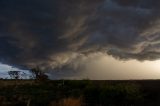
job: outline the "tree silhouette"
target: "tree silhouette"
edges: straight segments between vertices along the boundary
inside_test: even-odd
[[[8,71],[8,73],[11,79],[19,79],[20,77],[20,71]]]
[[[44,74],[46,73],[42,72],[42,69],[41,71],[39,67],[36,68],[34,68],[30,70],[31,74],[32,74],[32,78],[37,80],[41,80],[41,81],[49,79],[48,78],[48,76]]]

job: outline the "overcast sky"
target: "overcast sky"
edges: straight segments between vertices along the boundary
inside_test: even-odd
[[[62,78],[71,78],[75,79],[79,78],[102,79],[155,79],[160,78],[160,37],[160,0],[0,0],[0,61],[1,63],[0,68],[1,72],[9,70],[11,65],[21,70],[23,69],[27,70],[34,67],[39,67],[43,70],[46,70],[53,79]]]

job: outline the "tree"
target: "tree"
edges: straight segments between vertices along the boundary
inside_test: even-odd
[[[41,68],[36,67],[38,68],[34,68],[30,70],[30,71],[32,75],[33,80],[34,79],[43,81],[48,79],[48,76],[44,74],[46,73],[42,72],[43,71],[39,69]]]
[[[20,71],[8,71],[8,73],[11,79],[19,79],[20,77]]]
[[[21,79],[27,79],[27,74],[24,72],[22,72],[21,75]]]

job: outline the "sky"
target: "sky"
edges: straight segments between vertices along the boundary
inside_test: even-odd
[[[25,71],[38,66],[47,73],[51,79],[82,79],[86,78],[93,79],[159,79],[160,77],[160,13],[160,0],[0,0],[0,69],[1,77],[14,66],[17,70],[21,70]]]

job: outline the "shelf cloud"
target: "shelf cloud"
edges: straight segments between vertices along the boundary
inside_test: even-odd
[[[111,55],[116,58],[121,60],[136,59],[140,61],[147,60],[156,60],[160,58],[160,1],[158,0],[87,0],[22,0],[1,0],[0,3],[0,62],[6,64],[13,65],[19,67],[25,67],[30,68],[34,67],[39,66],[44,69],[57,69],[55,68],[79,69],[82,64],[87,64],[89,61],[97,58],[97,55]]]

